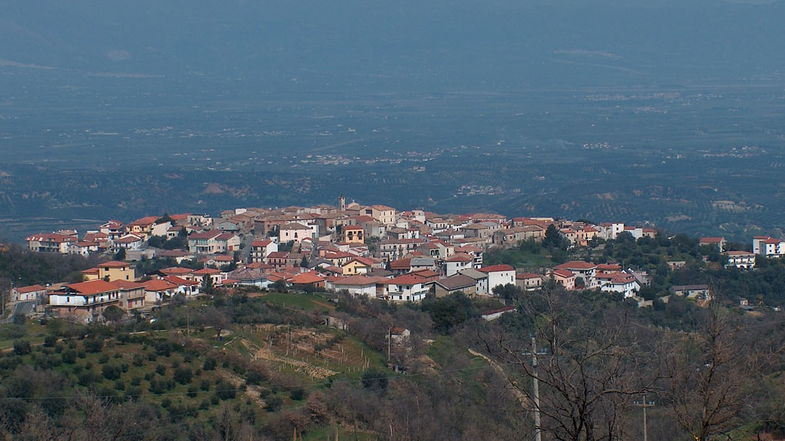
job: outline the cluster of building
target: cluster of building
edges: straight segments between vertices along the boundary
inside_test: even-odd
[[[646,274],[614,265],[575,261],[526,273],[507,265],[484,265],[484,252],[492,247],[512,247],[525,240],[543,241],[549,228],[555,230],[574,247],[588,246],[595,239],[615,240],[621,233],[629,233],[633,238],[656,237],[656,229],[613,223],[591,224],[587,222],[525,217],[509,219],[501,215],[484,213],[444,215],[417,210],[401,211],[382,205],[363,205],[340,198],[336,206],[290,207],[279,209],[246,208],[225,211],[219,216],[184,214],[145,217],[126,224],[112,219],[80,237],[75,230],[31,235],[26,240],[32,251],[87,255],[124,251],[126,262],[109,261],[85,272],[83,283],[15,288],[16,300],[38,299],[63,315],[94,316],[112,304],[124,309],[142,308],[165,302],[176,294],[197,295],[205,277],[211,278],[211,286],[269,288],[276,283],[301,289],[329,290],[398,302],[419,302],[429,293],[441,296],[460,291],[471,296],[493,295],[495,288],[511,284],[528,291],[539,289],[550,279],[570,290],[596,289],[632,297],[648,282]],[[716,246],[727,255],[728,266],[753,269],[756,255],[783,255],[785,242],[755,237],[753,252],[726,251],[724,238],[701,238],[701,245]],[[199,270],[179,266],[163,269],[154,274],[135,274],[132,261],[141,259],[170,258],[177,264],[201,262]],[[180,238],[182,249],[163,249],[150,246]]]

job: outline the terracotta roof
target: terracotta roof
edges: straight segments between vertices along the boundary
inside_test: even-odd
[[[374,259],[367,258],[361,257],[353,257],[344,265],[348,265],[350,263],[355,261],[360,263],[366,266],[370,267],[377,263]]]
[[[220,274],[221,272],[220,270],[212,268],[204,268],[197,271],[193,272],[194,275],[211,275]]]
[[[129,226],[144,226],[153,224],[157,220],[160,218],[157,216],[148,216],[136,220],[130,223]]]
[[[575,274],[568,270],[558,269],[553,271],[553,275],[564,278],[571,278],[576,276]]]
[[[464,253],[458,253],[445,260],[447,262],[471,262],[475,259],[474,258],[468,254]]]
[[[68,236],[60,234],[52,233],[47,233],[45,234],[38,234],[27,237],[26,241],[46,241],[62,243],[63,242],[76,242],[77,238],[73,236]]]
[[[385,284],[404,285],[411,285],[420,284],[424,282],[423,278],[412,274],[406,274],[390,279],[385,280]]]
[[[86,274],[99,274],[100,271],[99,268],[95,267],[94,268],[90,268],[85,270],[82,270],[81,273]]]
[[[479,272],[480,271],[487,273],[491,272],[510,271],[514,271],[514,269],[511,265],[500,264],[498,265],[487,266],[485,267],[479,268]]]
[[[542,275],[534,273],[518,273],[520,274],[516,274],[516,279],[520,280],[533,279],[538,278],[542,278]]]
[[[170,268],[165,268],[158,271],[161,273],[167,275],[181,275],[190,274],[194,272],[194,270],[189,268],[177,267],[168,267]]]
[[[403,258],[401,259],[400,259],[389,262],[389,265],[391,269],[400,270],[408,270],[411,266],[411,258]]]
[[[370,277],[363,275],[356,275],[348,277],[340,278],[335,278],[331,281],[334,285],[349,286],[362,286],[374,284],[385,283],[381,281],[387,281],[388,279],[381,278],[375,277]]]
[[[94,280],[90,281],[66,285],[69,289],[85,295],[96,295],[98,294],[118,290],[115,286],[110,283],[103,280]]]
[[[754,256],[754,253],[745,251],[728,251],[723,254],[737,256]]]
[[[288,252],[270,252],[267,257],[268,259],[281,258],[286,258],[290,255],[289,254]]]
[[[17,287],[16,290],[18,293],[23,294],[29,293],[33,292],[46,290],[46,287],[39,285],[34,285],[21,287]]]
[[[347,225],[342,227],[344,231],[349,230],[363,230],[363,227],[358,225]]]
[[[211,230],[209,231],[192,233],[189,237],[189,239],[210,239],[215,238],[225,233],[219,230]]]
[[[118,289],[122,290],[135,289],[143,288],[144,286],[143,284],[129,281],[121,280],[110,281],[109,283],[114,286]]]
[[[310,228],[306,226],[299,223],[289,223],[280,227],[280,230],[310,230]]]
[[[177,287],[178,286],[165,280],[159,279],[154,279],[142,283],[146,291],[150,291],[152,292],[169,290]]]
[[[269,240],[257,240],[252,242],[252,246],[255,247],[265,247],[273,242],[272,241],[272,240],[267,239]]]
[[[130,266],[130,264],[125,262],[117,261],[109,261],[107,262],[101,263],[97,266],[100,268],[125,268]]]
[[[289,282],[295,284],[314,284],[323,282],[325,279],[316,274],[312,272],[306,272],[294,276],[289,279]]]
[[[578,270],[587,270],[596,269],[597,265],[589,262],[581,261],[570,261],[556,266],[555,269]]]
[[[200,282],[192,280],[188,280],[175,276],[169,275],[171,276],[166,276],[162,279],[173,284],[183,286],[191,286],[200,285]]]

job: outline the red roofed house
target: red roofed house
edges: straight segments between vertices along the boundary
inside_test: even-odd
[[[543,282],[543,276],[539,274],[533,273],[521,273],[516,275],[516,286],[525,291],[534,291],[542,288]]]
[[[226,273],[223,273],[219,270],[212,268],[203,268],[193,273],[193,280],[199,281],[201,282],[206,275],[212,278],[213,286],[221,286],[226,278]]]
[[[282,268],[287,266],[289,258],[289,252],[282,252],[278,251],[280,252],[275,252],[269,253],[265,259],[265,263],[266,263],[276,268]]]
[[[443,268],[444,274],[448,277],[458,273],[461,270],[474,267],[474,257],[466,253],[457,253],[443,261]]]
[[[118,287],[108,282],[101,280],[90,281],[66,285],[49,295],[49,305],[53,311],[62,316],[73,316],[88,321],[94,320],[107,306],[120,304],[120,292]]]
[[[385,286],[384,284],[388,279],[377,277],[370,277],[363,275],[356,275],[348,277],[333,277],[328,279],[327,285],[328,289],[335,291],[345,291],[354,296],[363,296],[371,298],[376,298],[381,293],[383,296]]]
[[[120,300],[119,307],[127,311],[140,308],[144,306],[145,292],[144,284],[121,280],[117,280],[109,283],[118,289],[120,294]]]
[[[480,268],[479,271],[488,275],[486,280],[478,286],[478,294],[492,294],[495,287],[509,284],[516,285],[515,270],[511,265],[493,265]]]
[[[103,280],[112,281],[119,280],[132,281],[136,279],[135,269],[130,263],[118,261],[110,261],[99,264],[96,266],[99,270],[98,278]]]
[[[270,239],[264,240],[256,240],[252,242],[251,247],[251,262],[264,262],[264,260],[270,253],[278,251],[278,244]]]
[[[17,287],[13,288],[11,292],[13,301],[36,301],[43,300],[47,292],[46,286],[38,285],[30,285],[32,286]]]
[[[365,235],[364,228],[358,225],[347,225],[342,227],[342,242],[351,244],[364,243],[365,239]]]
[[[201,285],[201,281],[195,280],[190,280],[175,276],[170,275],[162,278],[168,282],[177,286],[176,293],[184,294],[187,297],[198,295],[200,291]]]
[[[567,290],[575,290],[575,282],[577,275],[568,270],[556,269],[551,272],[551,276],[552,276],[556,283],[561,285]]]
[[[409,274],[405,274],[385,281],[386,284],[385,295],[388,300],[399,302],[417,302],[422,301],[429,292],[429,288],[425,284],[427,280],[417,276]]]
[[[597,265],[589,262],[581,261],[568,261],[553,268],[557,270],[567,270],[573,273],[578,277],[582,278],[587,289],[592,289],[597,287],[596,273]]]
[[[204,232],[193,233],[188,237],[189,251],[199,254],[208,254],[227,253],[232,252],[239,248],[240,242],[240,238],[231,232],[224,232],[220,230],[212,230]]]
[[[701,237],[699,240],[699,245],[704,246],[712,246],[717,247],[720,252],[725,251],[726,242],[724,237]]]
[[[753,269],[755,266],[756,257],[754,253],[749,252],[745,251],[728,251],[723,254],[727,256],[727,262],[725,266],[727,268],[734,267],[738,269],[745,270]]]
[[[50,233],[46,234],[37,234],[29,236],[26,239],[28,247],[31,251],[44,253],[49,252],[53,253],[68,254],[70,244],[78,242],[78,238],[74,235],[74,236],[55,233]]]
[[[345,275],[366,274],[372,270],[376,266],[379,264],[374,260],[369,258],[359,257],[355,256],[350,258],[349,260],[340,266],[342,269],[342,274]]]
[[[622,272],[614,272],[612,273],[602,273],[597,276],[601,291],[606,292],[613,292],[623,294],[625,298],[632,297],[640,290],[640,285],[633,275]]]
[[[316,272],[310,271],[295,275],[287,280],[296,288],[324,288],[325,284],[325,279],[316,273]]]
[[[145,302],[149,304],[159,304],[168,300],[177,293],[178,286],[165,280],[159,279],[154,279],[142,283],[145,290]]]

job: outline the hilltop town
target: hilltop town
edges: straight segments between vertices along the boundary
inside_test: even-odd
[[[106,261],[82,272],[82,281],[13,287],[11,302],[32,302],[61,316],[92,320],[111,304],[125,310],[144,309],[167,302],[178,294],[190,298],[208,290],[246,288],[265,290],[292,288],[307,291],[330,291],[396,302],[420,302],[430,293],[440,298],[459,291],[470,296],[496,296],[508,284],[526,292],[536,290],[551,282],[569,290],[597,290],[636,300],[640,306],[650,306],[653,299],[640,296],[642,289],[650,285],[652,279],[642,265],[625,267],[618,262],[594,262],[590,256],[549,266],[515,267],[506,263],[487,264],[485,256],[490,252],[517,247],[523,243],[562,242],[575,256],[583,249],[598,249],[600,243],[625,236],[635,240],[657,238],[657,229],[612,222],[594,224],[584,220],[574,221],[544,217],[506,218],[500,215],[483,213],[445,215],[417,210],[401,211],[385,205],[363,205],[340,197],[336,206],[288,207],[280,209],[244,208],[224,211],[217,217],[194,214],[176,214],[145,217],[126,223],[113,219],[81,235],[75,230],[30,235],[26,243],[31,252],[103,256]],[[729,245],[723,237],[705,237],[698,240],[706,255],[720,253],[723,266],[744,271],[755,269],[756,256],[775,257],[785,255],[785,241],[756,235],[750,251]],[[712,299],[710,286],[696,283],[668,287],[670,293],[685,296],[704,304]],[[672,271],[684,267],[687,262],[676,257],[666,262]]]

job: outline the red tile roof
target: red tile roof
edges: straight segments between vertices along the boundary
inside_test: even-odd
[[[576,276],[575,274],[568,270],[567,270],[558,269],[553,271],[553,275],[563,278],[571,278]]]
[[[587,270],[596,269],[597,265],[589,262],[581,261],[570,261],[556,266],[555,269],[576,270]]]
[[[93,280],[91,281],[83,282],[66,285],[69,289],[84,295],[95,295],[107,292],[115,291],[119,289],[110,283],[103,280]]]
[[[194,270],[189,268],[177,267],[168,267],[170,268],[165,268],[158,271],[166,275],[181,275],[190,274],[194,272]]]
[[[46,290],[46,287],[39,285],[34,285],[21,287],[17,287],[16,290],[18,293],[23,294],[29,293],[33,292]]]
[[[385,284],[404,285],[411,285],[420,284],[424,282],[423,278],[413,274],[406,274],[390,279],[386,279]]]
[[[197,271],[193,272],[194,275],[202,275],[200,276],[207,275],[214,275],[219,274],[222,272],[220,270],[212,268],[204,268]]]
[[[510,271],[514,271],[514,268],[512,266],[503,264],[498,264],[500,265],[485,266],[487,267],[478,268],[480,269],[478,270],[486,273],[493,272]]]
[[[464,253],[458,253],[445,260],[447,262],[471,262],[475,259],[474,258],[468,254]]]
[[[101,263],[97,266],[100,268],[125,268],[130,267],[130,264],[125,262],[117,261],[109,261],[107,262]]]
[[[307,272],[305,273],[297,274],[289,279],[289,282],[293,284],[298,284],[302,285],[309,284],[317,284],[325,281],[325,279],[318,275],[312,272]]]
[[[165,280],[159,279],[154,279],[142,283],[144,286],[146,291],[156,292],[157,291],[164,291],[176,288],[176,285]]]

